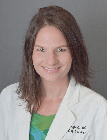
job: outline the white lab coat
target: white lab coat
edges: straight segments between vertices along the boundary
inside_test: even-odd
[[[75,85],[75,81],[73,77],[71,79],[65,95],[62,101],[54,119],[51,125],[46,138],[45,140],[107,140],[107,102],[102,96],[87,88],[79,84]],[[2,92],[0,96],[0,139],[3,140],[29,140],[29,136],[30,124],[31,117],[30,113],[26,111],[25,106],[26,108],[26,103],[24,103],[20,98],[19,100],[18,96],[15,91],[19,83],[15,83],[5,88]]]

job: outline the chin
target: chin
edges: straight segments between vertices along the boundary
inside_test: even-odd
[[[53,82],[59,80],[55,78],[46,78],[43,80]]]
[[[54,76],[56,75],[52,76],[42,77],[43,80],[50,82],[56,82],[62,79],[63,77],[62,78],[56,77]]]

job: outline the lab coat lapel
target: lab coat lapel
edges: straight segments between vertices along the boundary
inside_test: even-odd
[[[67,91],[61,103],[59,108],[53,121],[51,125],[45,140],[59,140],[65,135],[68,130],[72,125],[75,121],[76,119],[70,108],[70,107],[78,102],[78,96],[77,96],[75,94],[75,91],[77,95],[79,94],[78,90],[76,90],[75,82],[74,78],[71,78],[69,85],[67,89]],[[76,96],[76,97],[74,97],[74,95]]]

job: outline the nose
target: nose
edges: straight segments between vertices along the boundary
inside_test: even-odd
[[[48,53],[45,60],[48,67],[49,66],[53,66],[58,64],[58,59],[56,54],[54,53],[56,52],[51,52],[49,53]]]

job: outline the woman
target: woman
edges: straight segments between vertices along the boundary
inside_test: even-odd
[[[0,136],[1,140],[45,140],[43,139],[50,140],[107,140],[107,103],[105,99],[101,96],[90,89],[88,78],[90,78],[89,63],[88,57],[84,42],[79,28],[74,17],[69,12],[62,8],[57,6],[50,6],[48,7],[44,7],[39,9],[38,13],[34,16],[30,23],[26,36],[24,48],[23,63],[22,71],[21,73],[19,82],[11,85],[5,88],[2,92],[0,96]]]

